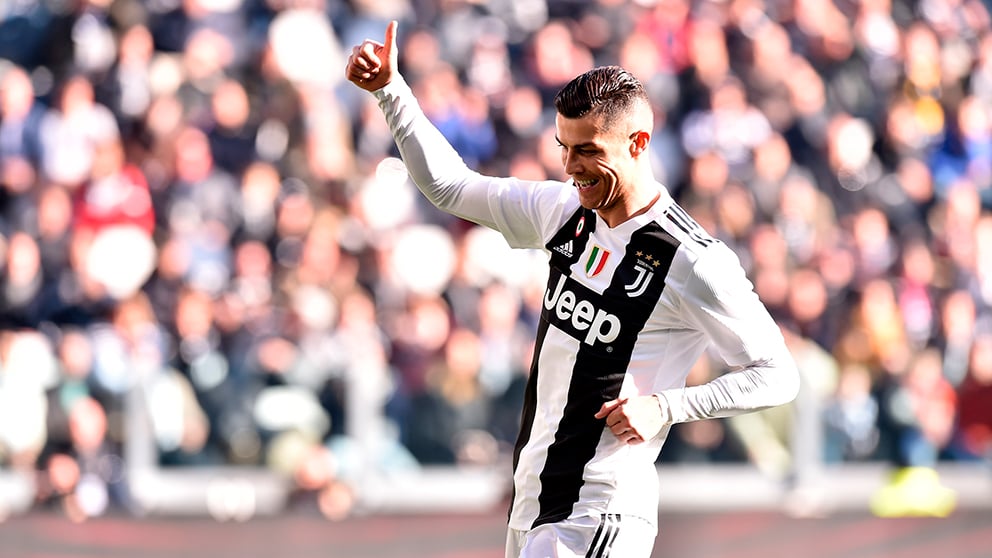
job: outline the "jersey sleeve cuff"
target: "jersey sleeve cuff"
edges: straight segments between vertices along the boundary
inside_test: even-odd
[[[669,425],[688,421],[688,414],[686,413],[682,398],[680,394],[682,390],[666,390],[653,395],[658,399],[662,412],[662,416],[668,426]]]
[[[410,87],[399,73],[396,73],[391,81],[382,87],[372,92],[373,96],[380,102],[388,99],[397,97],[411,92]]]

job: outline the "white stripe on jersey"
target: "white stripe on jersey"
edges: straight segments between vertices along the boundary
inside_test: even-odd
[[[545,414],[535,416],[530,433],[530,440],[520,454],[519,462],[539,464],[535,467],[518,467],[514,474],[514,484],[516,488],[513,505],[514,515],[528,518],[528,524],[538,516],[540,506],[538,500],[532,497],[540,490],[540,474],[544,467],[549,447],[555,439],[555,433],[563,415],[568,394],[570,372],[574,366],[579,347],[578,341],[554,328],[550,328],[537,356],[539,360],[539,367],[543,373],[538,376],[537,391],[537,399],[540,403],[537,411]],[[561,362],[561,367],[548,367],[540,364],[545,358],[555,358]],[[550,351],[554,356],[548,357]],[[559,371],[557,375],[550,372]]]

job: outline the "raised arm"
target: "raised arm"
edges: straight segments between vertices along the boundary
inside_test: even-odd
[[[393,21],[387,26],[383,43],[368,39],[353,48],[345,70],[346,78],[360,88],[370,92],[375,96],[388,124],[411,178],[427,198],[439,208],[457,216],[493,228],[497,228],[489,203],[490,191],[498,185],[498,179],[483,176],[468,167],[446,139],[426,117],[409,87],[397,70],[398,49],[396,44],[397,22]]]

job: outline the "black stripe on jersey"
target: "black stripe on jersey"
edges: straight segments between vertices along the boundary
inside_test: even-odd
[[[614,527],[612,532],[606,542],[602,552],[599,558],[609,558],[612,547],[619,533],[620,528],[619,521]]]
[[[666,217],[689,237],[703,246],[708,246],[716,241],[682,208],[678,205],[673,203],[665,212]]]
[[[607,558],[610,554],[612,547],[620,531],[621,516],[617,514],[603,514],[598,528],[586,554],[586,558]]]
[[[602,515],[596,532],[591,542],[585,558],[593,558],[594,553],[601,543],[606,521],[606,514]]]
[[[579,348],[571,376],[565,407],[541,473],[540,511],[532,527],[561,520],[569,516],[579,497],[585,466],[594,456],[606,422],[594,416],[603,403],[618,397],[638,336],[654,309],[664,288],[664,280],[680,242],[653,221],[633,233],[608,287],[601,296],[552,267],[541,320],[578,339]],[[532,368],[530,383],[537,382],[536,368]],[[610,335],[596,335],[596,322],[603,326],[601,332]],[[541,352],[539,343],[535,348],[535,359]],[[640,285],[633,296],[630,285]],[[580,307],[585,307],[581,319],[577,319]],[[614,322],[618,324],[616,332],[611,329]],[[518,450],[523,447],[518,440]]]
[[[599,558],[609,558],[613,546],[619,534],[621,525],[621,516],[614,514],[606,514],[610,517],[612,517],[611,528],[607,535],[602,548],[600,551]]]

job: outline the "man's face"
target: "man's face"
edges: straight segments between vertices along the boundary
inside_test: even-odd
[[[624,196],[630,179],[633,175],[633,141],[625,133],[626,128],[623,123],[616,123],[609,129],[603,126],[601,116],[586,116],[579,118],[568,118],[559,114],[556,118],[557,133],[556,138],[561,148],[562,163],[566,174],[570,176],[579,193],[580,202],[586,209],[609,210]]]

